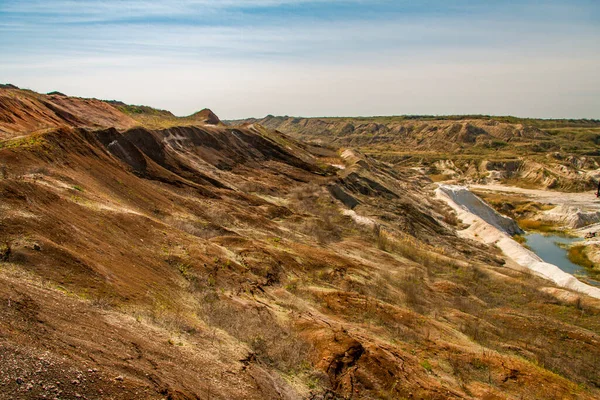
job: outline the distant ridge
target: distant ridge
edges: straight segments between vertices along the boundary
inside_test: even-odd
[[[115,128],[122,131],[138,126],[153,129],[160,129],[178,126],[223,125],[217,115],[209,109],[205,108],[189,116],[179,117],[169,111],[142,105],[130,105],[118,100],[102,100],[94,98],[85,98],[67,95],[58,91],[52,91],[46,94],[40,93],[25,89],[21,89],[11,84],[0,84],[0,140],[22,135],[41,130],[66,126],[70,127],[96,129],[101,128]]]
[[[215,125],[217,125],[221,123],[221,121],[216,114],[209,109],[207,108],[206,108],[191,115],[190,118],[202,121],[208,124]]]

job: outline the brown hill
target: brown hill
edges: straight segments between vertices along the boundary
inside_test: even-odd
[[[596,367],[600,352],[600,309],[596,301],[554,288],[549,283],[505,266],[497,250],[457,237],[455,215],[431,198],[430,181],[415,170],[396,168],[350,149],[340,153],[327,147],[302,143],[254,123],[239,127],[205,125],[150,129],[143,127],[123,130],[62,127],[0,141],[0,398],[36,398],[40,397],[142,399],[363,399],[597,398],[600,394],[600,373]]]
[[[221,123],[220,119],[209,109],[204,109],[191,115],[189,118],[194,119],[196,119],[205,123],[213,125],[217,125]]]
[[[151,128],[164,128],[177,126],[216,125],[221,123],[218,117],[209,109],[205,109],[187,117],[177,117],[170,112],[146,106],[129,105],[119,101],[105,101],[67,96],[57,91],[46,94],[41,94],[28,90],[22,90],[13,85],[0,85],[0,139],[8,139],[33,132],[60,127],[85,128],[89,129],[114,128],[121,131],[138,126]]]
[[[474,146],[491,147],[504,145],[508,142],[524,144],[546,140],[551,136],[542,129],[521,123],[501,122],[492,118],[478,118],[472,117],[440,119],[411,117],[335,118],[304,118],[268,116],[258,120],[236,121],[234,122],[255,122],[271,129],[276,129],[302,139],[319,140],[344,146],[383,145],[397,145],[415,150],[439,151],[443,152],[454,151]]]
[[[166,110],[156,109],[148,106],[138,105],[129,105],[119,101],[106,101],[115,107],[125,114],[136,120],[138,124],[151,129],[158,129],[181,126],[207,125],[219,125],[221,122],[217,115],[208,109],[204,109],[191,115],[183,117],[178,117]]]
[[[118,129],[127,129],[137,125],[136,121],[121,112],[110,105],[99,100],[68,97],[61,94],[50,94],[46,95],[19,89],[10,84],[0,88],[0,139],[7,139],[32,132],[64,126],[95,128],[103,128],[114,127]]]

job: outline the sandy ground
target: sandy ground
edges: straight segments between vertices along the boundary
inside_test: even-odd
[[[540,203],[558,205],[576,206],[586,211],[593,211],[600,210],[600,200],[595,195],[595,191],[591,191],[580,193],[572,193],[522,188],[497,184],[491,184],[483,185],[477,184],[468,186],[470,190],[480,190],[493,192],[516,193],[535,200]]]

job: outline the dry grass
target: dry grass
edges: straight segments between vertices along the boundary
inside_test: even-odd
[[[432,174],[427,176],[434,182],[441,182],[453,179],[453,176],[444,174]]]
[[[240,305],[220,296],[215,292],[206,294],[201,304],[200,314],[210,325],[220,328],[232,336],[245,343],[252,349],[259,360],[285,373],[294,373],[307,368],[306,361],[311,351],[312,347],[293,332],[292,325],[279,322],[275,316],[265,307]]]
[[[316,239],[317,243],[322,245],[333,242],[336,242],[342,239],[343,230],[336,222],[340,216],[336,213],[322,213],[319,217],[311,219],[305,220],[298,228],[299,231],[307,235]]]
[[[524,230],[528,231],[549,232],[555,232],[558,230],[556,226],[548,222],[544,221],[537,220],[531,219],[520,219],[516,221],[520,227]]]
[[[519,194],[492,193],[485,191],[480,191],[476,190],[473,192],[483,199],[497,211],[501,213],[509,216],[514,219],[529,219],[542,212],[553,208],[556,206],[552,205],[534,202],[527,198]]]
[[[387,248],[392,252],[424,266],[428,268],[437,261],[437,257],[426,244],[409,235],[397,236],[393,236],[384,232],[380,235],[384,236]]]
[[[215,212],[210,216],[212,221],[207,221],[198,219],[185,219],[171,218],[169,217],[165,219],[165,223],[172,227],[194,236],[204,239],[209,239],[218,236],[226,234],[230,231],[225,228],[212,222],[213,221],[218,221],[224,224],[231,224],[233,220],[231,217],[225,216],[217,212]]]
[[[331,197],[329,193],[322,188],[314,184],[310,184],[300,186],[290,192],[290,208],[299,214],[303,214],[306,216],[299,225],[294,223],[293,229],[298,231],[315,239],[321,245],[342,240],[345,234],[351,230],[352,226],[350,217],[343,215]]]
[[[427,303],[426,298],[426,288],[424,280],[424,276],[420,271],[416,270],[402,279],[395,282],[395,286],[401,290],[404,295],[404,300],[407,307],[419,313],[424,312]]]

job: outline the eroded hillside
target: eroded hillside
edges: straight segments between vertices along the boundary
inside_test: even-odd
[[[435,117],[419,116],[356,118],[301,118],[268,116],[260,120],[252,119],[233,123],[259,123],[269,128],[278,130],[301,140],[357,148],[363,152],[384,161],[399,165],[422,168],[433,180],[483,183],[502,182],[528,187],[581,191],[594,188],[600,177],[599,166],[600,120],[544,120],[477,116]]]
[[[566,398],[591,399],[600,396],[600,309],[597,301],[553,287],[550,283],[510,268],[496,249],[459,238],[454,232],[461,224],[449,209],[432,198],[433,183],[419,171],[383,163],[358,151],[303,143],[257,124],[233,127],[218,123],[205,111],[195,124],[154,129],[133,122],[117,106],[94,118],[129,122],[112,126],[83,124],[62,119],[59,127],[38,131],[37,112],[10,101],[2,120],[21,121],[19,134],[2,128],[8,139],[0,141],[0,381],[4,398],[57,397],[61,398],[338,399]],[[62,105],[88,101],[84,99],[63,99]]]
[[[0,140],[10,139],[34,132],[40,132],[62,127],[77,127],[91,129],[114,128],[121,131],[138,126],[154,129],[203,124],[218,125],[222,123],[211,110],[205,109],[186,117],[177,117],[168,111],[155,109],[150,107],[129,105],[119,101],[106,101],[68,96],[59,92],[53,92],[46,94],[37,93],[30,90],[22,90],[13,85],[0,85]]]

